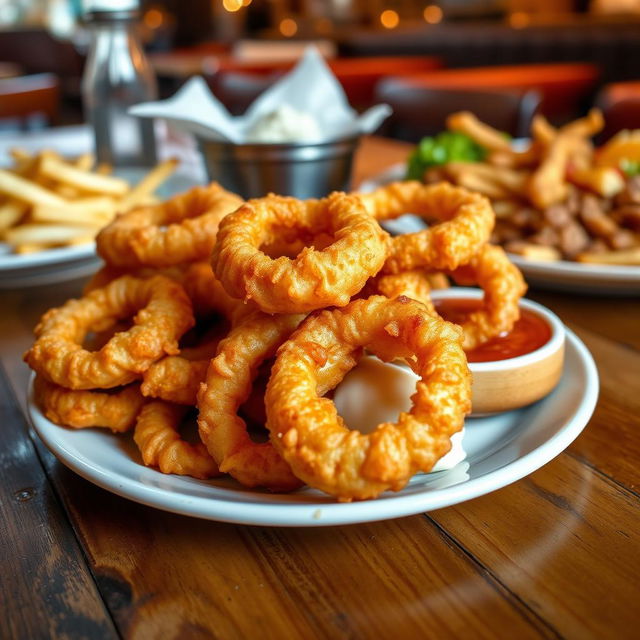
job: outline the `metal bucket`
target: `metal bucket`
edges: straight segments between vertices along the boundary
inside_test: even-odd
[[[237,144],[199,140],[199,145],[204,156],[205,164],[210,180],[219,182],[222,186],[246,198],[262,197],[268,193],[293,196],[302,199],[323,197],[334,191],[349,191],[354,153],[359,141],[359,135],[325,143],[309,144],[282,143],[278,144]]]

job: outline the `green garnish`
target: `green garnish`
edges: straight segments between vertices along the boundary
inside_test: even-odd
[[[630,160],[625,158],[620,161],[620,169],[625,173],[627,177],[633,177],[640,174],[640,161],[636,161]]]
[[[458,132],[444,131],[433,137],[426,137],[421,140],[408,159],[406,179],[414,179],[421,180],[426,169],[433,166],[443,165],[449,162],[480,162],[486,157],[486,150],[466,135]]]

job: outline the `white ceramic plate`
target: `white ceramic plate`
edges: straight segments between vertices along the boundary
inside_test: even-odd
[[[568,330],[565,365],[560,383],[552,393],[541,401],[524,409],[494,416],[467,420],[463,444],[467,454],[466,460],[450,470],[415,476],[407,487],[398,493],[387,492],[375,500],[341,504],[317,491],[306,488],[290,494],[272,494],[243,488],[230,479],[203,481],[160,473],[143,466],[132,439],[96,429],[76,430],[60,427],[48,421],[34,404],[31,390],[28,401],[28,410],[32,425],[44,443],[60,461],[86,479],[123,497],[168,511],[208,519],[246,524],[282,526],[324,526],[374,521],[415,514],[456,504],[501,488],[535,471],[563,451],[580,433],[592,415],[598,395],[598,376],[592,357],[582,342]]]
[[[52,249],[32,254],[18,255],[8,253],[9,246],[0,242],[0,289],[13,289],[22,287],[41,286],[87,276],[95,272],[102,263],[95,253],[95,242],[77,246]],[[158,190],[158,196],[165,198],[193,186],[196,182],[185,174],[173,174]],[[147,170],[134,168],[125,168],[114,173],[135,184],[142,178]]]
[[[96,271],[101,263],[95,252],[95,243],[90,243],[84,245],[47,250],[32,254],[18,255],[2,253],[3,250],[9,250],[6,245],[0,242],[0,289],[11,289],[52,284],[86,276]]]
[[[640,293],[640,266],[594,265],[565,261],[548,262],[528,260],[513,254],[509,254],[510,259],[520,268],[529,284],[545,289],[581,293],[607,295],[635,295]],[[371,179],[360,184],[360,191],[367,192],[393,181],[404,179],[406,166],[402,163],[393,166]],[[418,217],[408,215],[383,224],[389,231],[396,234],[412,232],[426,227]]]

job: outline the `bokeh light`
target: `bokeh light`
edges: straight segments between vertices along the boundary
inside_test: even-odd
[[[429,24],[437,24],[441,22],[443,17],[443,11],[439,6],[435,5],[429,5],[424,8],[423,13],[423,17],[425,21]]]
[[[232,12],[237,11],[242,8],[243,4],[243,0],[223,0],[223,6],[227,11]]]
[[[382,26],[388,29],[392,29],[398,26],[400,20],[397,12],[393,10],[384,10],[380,15],[380,22]]]
[[[279,26],[279,30],[282,35],[286,37],[290,37],[294,36],[297,32],[298,28],[296,21],[290,18],[286,18],[281,21]]]

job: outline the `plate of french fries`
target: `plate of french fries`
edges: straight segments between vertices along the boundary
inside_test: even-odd
[[[43,150],[35,154],[16,148],[10,151],[11,163],[0,169],[0,288],[48,284],[87,275],[95,271],[98,259],[95,253],[95,237],[100,229],[111,221],[117,213],[158,201],[156,190],[167,190],[167,182],[178,164],[175,159],[166,160],[150,170],[127,169],[114,172],[111,166],[96,163],[92,154],[86,153],[69,159],[52,150]],[[171,193],[184,185],[180,185],[168,189]]]
[[[640,293],[640,131],[622,131],[598,148],[591,139],[604,128],[602,112],[594,108],[584,117],[556,129],[540,114],[533,119],[529,138],[515,140],[480,121],[470,112],[455,113],[448,118],[446,131],[434,137],[423,139],[412,153],[407,164],[396,165],[374,180],[361,185],[362,190],[369,190],[382,183],[405,178],[434,182],[445,180],[484,194],[491,200],[496,214],[496,224],[492,240],[505,248],[531,284],[559,290],[612,294]],[[398,233],[416,229],[420,223],[414,218],[403,217],[389,230]]]

